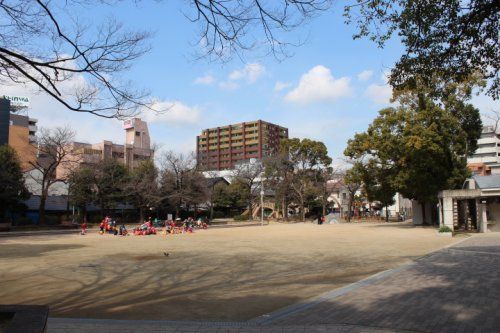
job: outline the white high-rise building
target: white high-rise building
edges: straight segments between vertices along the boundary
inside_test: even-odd
[[[491,174],[500,174],[500,134],[498,129],[494,126],[484,126],[480,137],[478,141],[478,148],[472,156],[468,158],[467,162],[469,166],[473,171],[477,171],[479,173],[488,173],[488,170],[475,170],[476,168],[480,168],[482,165],[491,170]]]

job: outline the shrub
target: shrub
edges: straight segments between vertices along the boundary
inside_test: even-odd
[[[236,215],[233,217],[234,221],[245,221],[249,220],[249,216],[247,215]]]
[[[223,218],[227,215],[224,212],[220,211],[214,211],[213,214],[213,218]]]
[[[452,229],[450,227],[446,226],[442,226],[439,228],[439,232],[442,233],[448,232],[452,232]]]
[[[15,219],[15,225],[17,226],[21,226],[30,225],[34,224],[32,220],[30,218],[23,216],[22,216]]]
[[[100,223],[102,219],[100,215],[91,215],[88,220],[89,223],[96,224]]]
[[[61,220],[59,216],[50,215],[46,215],[48,216],[45,216],[45,225],[57,225],[61,223]]]

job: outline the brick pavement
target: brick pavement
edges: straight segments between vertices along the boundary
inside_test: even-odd
[[[418,261],[382,278],[343,294],[325,298],[309,307],[303,306],[296,311],[292,308],[285,312],[279,312],[260,318],[260,323],[277,325],[298,324],[314,325],[319,324],[351,324],[400,330],[406,330],[422,332],[500,332],[500,232],[482,235],[478,235],[449,248],[438,251],[418,260]]]
[[[283,332],[383,333],[394,332],[500,332],[500,233],[492,233],[473,237],[451,247],[433,253],[422,258],[411,264],[402,266],[310,300],[243,323],[185,322],[151,321],[126,321],[49,318],[49,333],[75,333],[90,332],[94,333],[115,332],[125,333],[146,332],[209,332],[254,333]]]

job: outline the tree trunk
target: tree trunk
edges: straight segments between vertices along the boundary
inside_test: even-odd
[[[283,208],[282,206],[283,212],[283,216],[284,220],[288,220],[288,215],[287,202],[285,196],[283,199]]]
[[[144,221],[144,211],[143,207],[139,207],[139,213],[140,223],[142,224]]]
[[[350,198],[349,201],[347,215],[347,222],[350,222],[351,220],[351,214],[353,203],[353,198]]]
[[[386,220],[385,218],[386,222],[389,222],[389,216],[388,205],[385,206],[386,210]]]
[[[45,223],[45,208],[46,198],[47,196],[45,192],[43,190],[40,197],[39,214],[39,223],[40,225],[44,225]]]
[[[213,220],[214,208],[213,204],[211,204],[210,207],[210,213],[209,217],[210,215],[209,220],[211,221]]]
[[[423,202],[421,203],[422,213],[422,225],[427,225],[426,218],[425,206],[425,202]]]
[[[322,201],[322,215],[325,216],[326,216],[326,201],[324,198]]]
[[[305,211],[304,202],[302,198],[301,198],[300,202],[301,216],[301,221],[305,221]]]

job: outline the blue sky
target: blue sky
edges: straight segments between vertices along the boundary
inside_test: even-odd
[[[165,105],[174,105],[165,115],[142,115],[149,121],[152,140],[165,149],[186,152],[195,149],[195,137],[204,128],[238,122],[260,119],[288,127],[292,137],[307,137],[325,142],[332,157],[340,158],[348,138],[365,129],[381,108],[388,105],[391,90],[385,83],[384,75],[401,55],[402,48],[396,39],[392,40],[382,50],[368,40],[352,40],[354,28],[344,25],[340,5],[286,36],[289,41],[305,40],[303,45],[289,49],[294,55],[281,61],[270,56],[262,57],[259,52],[246,53],[243,59],[237,58],[225,63],[196,60],[198,26],[190,22],[184,15],[190,13],[188,1],[143,1],[135,5],[131,0],[112,7],[85,8],[79,14],[80,19],[97,21],[102,18],[111,16],[124,23],[127,28],[154,31],[151,42],[152,50],[138,61],[127,75],[138,87],[150,90],[153,97]],[[69,125],[78,131],[77,139],[89,142],[98,142],[105,139],[121,142],[125,139],[118,120],[106,120],[90,115],[75,114],[65,110],[47,97],[30,91],[23,87],[9,87],[7,92],[28,95],[32,101],[29,115],[39,119],[39,126],[45,127]],[[484,113],[499,105],[480,95],[473,101]]]

